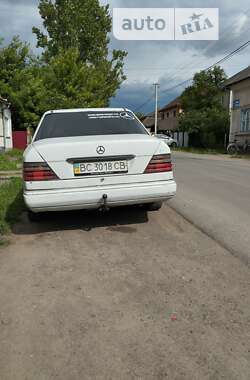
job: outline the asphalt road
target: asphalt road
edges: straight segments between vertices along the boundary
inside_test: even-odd
[[[38,225],[29,223],[25,215],[10,236],[11,244],[0,251],[0,380],[73,380],[86,379],[101,380],[160,379],[183,380],[249,380],[250,368],[250,312],[249,295],[250,283],[249,268],[244,263],[184,219],[172,209],[166,206],[159,212],[146,214],[142,209],[116,209],[107,214],[91,213],[67,213],[46,218]],[[178,177],[182,176],[180,163]]]
[[[221,156],[199,155],[186,153],[174,152],[175,169],[175,173],[178,185],[178,189],[177,196],[170,203],[171,206],[206,233],[215,239],[225,247],[233,254],[250,265],[250,160],[234,159]]]

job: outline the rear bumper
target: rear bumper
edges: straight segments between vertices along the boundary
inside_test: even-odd
[[[84,209],[95,209],[100,208],[103,204],[103,194],[107,194],[107,206],[112,207],[126,205],[140,204],[160,201],[164,201],[173,197],[176,193],[176,184],[174,180],[169,180],[165,181],[161,181],[130,185],[103,186],[101,187],[68,189],[24,191],[24,200],[28,208],[29,209],[34,212],[57,211]]]

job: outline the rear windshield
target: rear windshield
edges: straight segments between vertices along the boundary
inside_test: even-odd
[[[105,135],[137,134],[147,134],[146,130],[137,120],[132,113],[123,111],[125,112],[77,112],[53,113],[46,115],[39,129],[35,139],[36,141],[42,139],[66,137],[82,136]]]

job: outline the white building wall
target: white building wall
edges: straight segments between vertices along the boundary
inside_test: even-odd
[[[5,108],[4,111],[4,120],[5,138],[5,149],[12,149],[13,147],[12,129],[11,113],[9,109],[7,108]]]
[[[250,139],[250,131],[244,132],[241,131],[241,115],[243,110],[250,108],[250,79],[246,79],[239,83],[233,84],[231,87],[230,122],[230,142],[233,142],[235,139],[242,146],[245,142],[245,141]],[[235,101],[239,102],[238,103],[238,107],[235,106]]]
[[[4,130],[3,115],[1,105],[0,103],[0,150],[3,150],[5,145],[4,142]]]
[[[11,118],[11,112],[5,105],[0,103],[0,150],[11,149],[13,148],[12,125]]]

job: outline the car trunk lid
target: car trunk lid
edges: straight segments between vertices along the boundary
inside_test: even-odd
[[[34,142],[33,146],[42,158],[47,163],[60,179],[71,179],[76,178],[73,167],[74,163],[88,161],[90,160],[95,161],[126,160],[128,163],[128,172],[122,175],[135,174],[142,174],[151,158],[157,150],[161,142],[157,139],[149,135],[117,135],[95,136],[74,137],[45,139]],[[116,174],[105,174],[108,175],[118,175]]]

